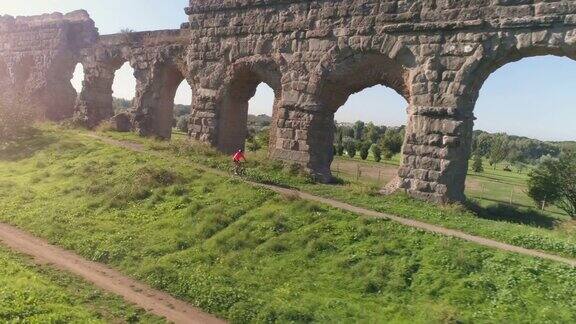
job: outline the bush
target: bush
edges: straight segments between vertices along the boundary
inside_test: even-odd
[[[354,158],[356,155],[356,146],[350,146],[347,150],[347,154],[350,158]]]

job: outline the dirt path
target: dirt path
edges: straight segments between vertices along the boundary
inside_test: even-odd
[[[559,256],[536,250],[529,249],[478,236],[468,234],[464,232],[443,227],[419,221],[382,213],[367,209],[355,206],[335,200],[321,197],[307,193],[273,186],[250,182],[251,184],[267,188],[279,193],[296,196],[302,199],[317,202],[354,213],[366,217],[388,219],[401,224],[429,232],[457,238],[485,246],[501,250],[560,262],[576,267],[576,260]]]
[[[244,179],[242,180],[254,186],[266,188],[275,192],[287,195],[296,196],[303,199],[328,205],[339,209],[348,211],[366,217],[388,219],[401,224],[429,232],[457,238],[484,246],[501,250],[554,261],[564,263],[571,266],[576,267],[576,259],[567,258],[537,250],[528,249],[479,236],[472,235],[464,232],[443,227],[415,220],[378,212],[371,210],[355,206],[336,200],[318,196],[304,192],[250,181]],[[125,142],[99,136],[95,134],[89,134],[90,137],[97,139],[109,144],[141,152],[148,152],[156,155],[162,157],[162,155],[152,151],[148,151],[144,145],[136,143]],[[226,173],[200,165],[196,165],[201,169],[221,175],[227,175]]]
[[[165,317],[168,321],[176,323],[226,323],[182,301],[176,299],[167,294],[151,288],[141,283],[129,278],[110,268],[98,263],[88,261],[78,255],[52,245],[45,241],[37,238],[12,226],[0,223],[0,242],[15,251],[31,256],[36,264],[43,265],[50,265],[54,267],[77,275],[106,291],[114,293],[121,296],[126,300],[158,316]]]

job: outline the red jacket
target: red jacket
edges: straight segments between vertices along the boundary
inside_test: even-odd
[[[240,152],[235,153],[233,157],[233,161],[235,162],[239,162],[243,159],[245,162],[246,160],[246,159],[243,152],[239,151]]]

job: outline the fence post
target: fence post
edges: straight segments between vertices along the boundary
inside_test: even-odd
[[[510,197],[510,205],[513,205],[513,199],[514,189],[516,188],[512,187]]]

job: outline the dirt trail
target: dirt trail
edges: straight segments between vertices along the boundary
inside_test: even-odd
[[[281,194],[296,196],[303,199],[328,205],[339,209],[348,211],[366,217],[388,219],[401,224],[429,232],[457,238],[492,248],[501,250],[559,262],[576,267],[576,259],[567,258],[537,250],[528,249],[479,236],[469,234],[464,232],[443,227],[424,222],[383,213],[355,206],[336,200],[322,197],[296,190],[258,183],[243,179],[245,182],[255,186],[266,188]],[[162,155],[152,151],[148,151],[144,145],[136,143],[125,142],[99,136],[95,134],[89,134],[90,137],[101,140],[106,143],[141,152],[148,152],[161,157]],[[221,171],[212,169],[205,166],[197,165],[201,169],[222,175],[226,173]]]
[[[104,290],[121,296],[126,300],[133,303],[151,313],[166,318],[169,322],[180,323],[225,323],[225,322],[167,294],[151,288],[141,283],[129,278],[102,264],[88,261],[78,255],[52,245],[45,241],[37,238],[12,226],[0,223],[0,242],[15,251],[31,256],[36,264],[47,265],[72,273],[81,277]]]

